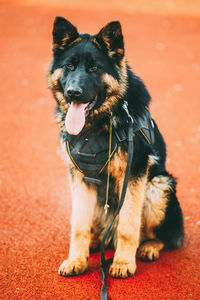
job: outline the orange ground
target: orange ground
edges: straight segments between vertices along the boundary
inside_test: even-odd
[[[25,1],[1,1],[0,12],[1,45],[0,54],[1,81],[0,128],[0,222],[1,227],[0,248],[0,273],[1,299],[99,299],[101,284],[99,269],[100,253],[92,255],[89,262],[89,271],[84,275],[72,278],[64,278],[57,275],[57,270],[62,260],[66,257],[69,245],[71,202],[65,167],[58,155],[59,130],[54,120],[54,112],[55,102],[46,87],[46,74],[51,56],[50,50],[52,23],[56,15],[63,15],[79,27],[80,31],[97,32],[106,22],[117,19],[121,21],[126,42],[127,57],[135,72],[143,78],[153,98],[151,111],[165,137],[168,147],[168,169],[178,177],[178,195],[184,213],[186,237],[183,249],[176,251],[163,251],[160,260],[152,263],[145,263],[138,261],[138,267],[135,277],[124,280],[108,278],[108,292],[111,299],[181,299],[200,299],[200,217],[199,198],[200,168],[199,155],[200,127],[200,19],[199,8],[178,9],[156,8],[155,1],[153,6],[142,11],[128,0],[109,5],[104,1],[95,7],[95,2],[78,0],[79,6],[62,0],[57,1],[60,6],[49,5],[47,1],[30,1]],[[128,4],[128,9],[123,8],[122,3]],[[169,4],[177,1],[168,1]]]

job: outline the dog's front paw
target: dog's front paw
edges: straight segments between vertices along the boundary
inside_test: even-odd
[[[68,259],[64,261],[63,262],[60,267],[58,271],[58,274],[62,276],[73,276],[82,274],[86,270],[88,265],[87,260],[83,260],[79,258],[75,259]]]
[[[135,272],[136,268],[136,264],[135,263],[131,263],[116,261],[114,262],[113,262],[109,269],[109,273],[112,277],[121,278],[126,278],[130,276],[133,276]]]

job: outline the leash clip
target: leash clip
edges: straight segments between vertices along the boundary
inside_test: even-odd
[[[108,211],[108,208],[111,207],[107,204],[105,204],[104,209],[106,215]]]

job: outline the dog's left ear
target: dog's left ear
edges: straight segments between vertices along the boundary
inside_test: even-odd
[[[79,37],[78,31],[77,31],[76,27],[69,22],[69,21],[62,17],[57,16],[55,19],[53,27],[53,51],[55,52],[58,50],[64,50],[66,46],[70,44],[72,42],[77,38]]]
[[[121,25],[119,21],[114,21],[109,23],[104,27],[103,27],[97,35],[96,38],[97,42],[107,50],[110,57],[114,59],[121,59],[124,55],[124,45],[122,31]]]

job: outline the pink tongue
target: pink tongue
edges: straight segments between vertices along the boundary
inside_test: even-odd
[[[85,107],[89,104],[87,103],[82,103],[72,102],[68,110],[65,120],[65,126],[68,133],[72,135],[77,135],[80,133],[84,126],[85,122]]]

